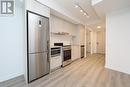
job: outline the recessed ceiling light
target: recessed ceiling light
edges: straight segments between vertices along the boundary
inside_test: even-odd
[[[78,4],[73,5],[76,7],[74,8],[79,8],[81,13],[88,18],[89,18],[89,14]]]
[[[80,10],[80,12],[83,12],[83,10]]]
[[[88,14],[84,13],[85,16]]]
[[[102,26],[97,26],[98,29],[102,28],[100,27]]]
[[[80,6],[76,5],[75,4],[75,8],[78,8]]]

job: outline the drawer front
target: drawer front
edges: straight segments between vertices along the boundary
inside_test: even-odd
[[[62,57],[61,56],[57,56],[55,57],[51,57],[50,62],[50,68],[53,69],[54,69],[62,65]]]

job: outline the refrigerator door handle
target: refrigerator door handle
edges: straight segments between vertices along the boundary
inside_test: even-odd
[[[47,39],[47,50],[49,53],[49,41]]]
[[[50,62],[49,57],[49,52],[50,54],[49,47],[49,39],[47,42],[47,61]]]

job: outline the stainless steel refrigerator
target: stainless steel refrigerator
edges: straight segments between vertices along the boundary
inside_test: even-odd
[[[49,18],[43,16],[29,11],[27,11],[27,40],[28,46],[27,44],[28,52],[27,62],[28,70],[27,69],[28,77],[28,82],[34,81],[35,80],[49,73],[50,69],[49,58]]]

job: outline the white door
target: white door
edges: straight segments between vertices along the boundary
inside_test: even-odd
[[[103,31],[97,31],[97,44],[96,42],[97,46],[97,53],[105,54],[105,32]]]
[[[87,30],[86,35],[86,42],[87,40],[86,45],[86,52],[89,53],[91,52],[91,31]]]

